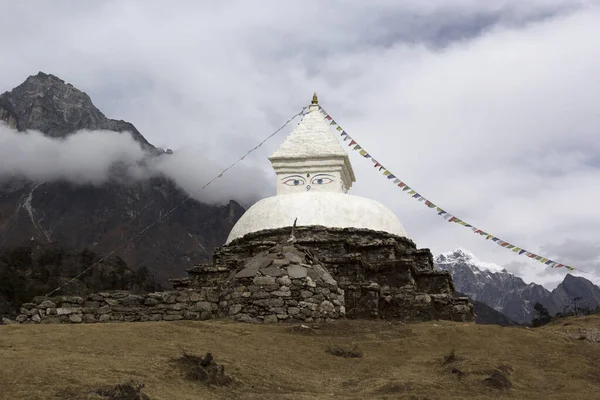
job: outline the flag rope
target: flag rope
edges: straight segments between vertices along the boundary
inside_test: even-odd
[[[69,284],[82,276],[94,267],[107,259],[118,251],[122,249],[157,224],[163,221],[171,214],[189,200],[196,194],[221,177],[228,171],[250,154],[260,147],[271,138],[282,130],[292,121],[298,116],[307,114],[307,110],[308,106],[302,108],[302,110],[289,119],[279,128],[264,139],[257,145],[248,151],[234,162],[224,169],[217,175],[210,180],[201,187],[191,193],[178,204],[171,208],[167,213],[163,214],[153,222],[125,241],[120,245],[85,269],[80,273],[65,282],[53,290],[46,294],[47,298]]]
[[[348,145],[353,151],[358,151],[361,156],[366,159],[370,159],[374,165],[389,181],[394,183],[397,187],[402,188],[403,192],[409,195],[416,200],[424,203],[428,208],[436,210],[439,216],[450,222],[456,223],[465,227],[469,228],[475,233],[481,236],[485,236],[486,240],[491,240],[498,245],[504,248],[510,249],[515,253],[519,255],[525,255],[530,258],[540,262],[552,268],[564,268],[571,271],[576,270],[582,272],[587,272],[558,262],[526,250],[522,247],[518,247],[491,234],[480,229],[449,213],[427,199],[411,187],[397,177],[374,158],[354,139],[326,112],[324,108],[318,105],[320,113],[324,115],[324,119],[329,122],[330,127],[334,127],[339,132],[344,142],[350,141]]]

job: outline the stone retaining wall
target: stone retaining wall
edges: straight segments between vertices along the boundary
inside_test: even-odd
[[[441,319],[460,321],[474,321],[473,306],[467,297],[454,297],[454,286],[449,272],[435,270],[430,250],[417,248],[411,240],[380,232],[355,229],[338,229],[319,227],[300,227],[295,230],[293,243],[289,241],[290,231],[286,228],[255,233],[215,250],[212,264],[191,268],[187,278],[172,280],[175,291],[137,295],[122,291],[92,294],[84,297],[37,298],[23,305],[17,321],[23,323],[86,323],[120,321],[202,320],[225,317],[248,322],[307,321],[343,318],[380,319],[418,321]]]
[[[220,316],[218,292],[213,288],[195,290],[158,292],[138,295],[125,291],[102,292],[79,297],[80,296],[35,297],[31,303],[25,303],[21,307],[17,322],[22,323],[86,323],[109,322],[158,321],[189,320],[206,320]]]
[[[224,293],[224,301],[229,305],[228,312],[229,316],[235,320],[246,322],[275,322],[285,320],[293,322],[302,321],[323,321],[333,319],[338,319],[345,316],[344,293],[338,286],[319,282],[319,285],[308,276],[296,278],[291,278],[286,275],[277,278],[270,276],[261,276],[239,279],[234,286],[227,288]]]
[[[435,269],[430,249],[418,249],[412,240],[387,233],[353,228],[331,228],[312,226],[308,227],[296,227],[294,234],[296,245],[308,250],[331,275],[345,295],[345,317],[352,319],[395,319],[421,321],[440,319],[460,321],[474,321],[473,305],[468,298],[454,296],[455,288],[449,272]],[[215,249],[212,263],[188,269],[188,278],[171,280],[176,288],[191,288],[217,284],[227,281],[229,275],[244,268],[244,263],[270,249],[290,237],[291,228],[282,228],[252,233],[233,241],[228,245]]]

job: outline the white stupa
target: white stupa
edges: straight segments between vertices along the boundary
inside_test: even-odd
[[[269,157],[276,174],[277,182],[277,192],[275,196],[260,200],[247,210],[232,229],[227,239],[226,244],[247,234],[268,229],[291,227],[297,217],[297,226],[322,226],[334,228],[360,228],[386,232],[403,237],[407,236],[402,224],[393,212],[379,202],[366,198],[346,194],[356,180],[349,157],[319,110],[318,101],[315,93],[307,114],[274,154]]]

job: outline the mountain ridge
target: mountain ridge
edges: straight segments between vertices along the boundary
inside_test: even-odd
[[[191,199],[183,203],[188,195],[169,178],[161,175],[135,181],[118,179],[118,168],[114,177],[101,185],[77,184],[60,179],[37,183],[23,176],[0,177],[0,249],[20,245],[33,237],[41,241],[51,242],[56,241],[79,250],[88,248],[102,255],[121,247],[116,254],[135,270],[145,266],[161,285],[169,287],[168,279],[184,276],[186,269],[209,260],[215,247],[223,244],[230,230],[245,211],[234,199],[223,205],[210,205]],[[0,119],[16,132],[36,130],[48,137],[63,138],[85,130],[98,130],[128,132],[150,157],[169,155],[149,143],[133,124],[108,118],[94,106],[89,96],[56,76],[41,72],[27,78],[22,84],[0,95]],[[125,245],[127,241],[162,217],[166,211],[178,206],[176,210],[135,240]]]
[[[582,297],[582,305],[593,310],[600,305],[600,288],[585,278],[567,274],[562,282],[558,287],[551,291],[536,283],[525,283],[521,278],[494,264],[482,262],[471,253],[466,250],[460,248],[453,251],[441,254],[433,258],[437,268],[449,271],[458,291],[464,293],[474,300],[483,302],[512,320],[519,323],[530,323],[533,316],[533,308],[535,303],[539,302],[548,308],[549,312],[554,315],[560,313],[573,306],[573,298]]]

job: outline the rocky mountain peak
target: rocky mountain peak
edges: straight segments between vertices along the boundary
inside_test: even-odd
[[[443,253],[434,258],[434,264],[442,264],[468,268],[475,273],[480,273],[484,271],[488,271],[492,273],[508,273],[504,268],[492,263],[486,263],[479,260],[474,254],[463,248],[458,248],[452,251]]]
[[[516,276],[495,264],[482,262],[471,253],[463,249],[459,249],[441,254],[434,258],[435,265],[439,268],[450,272],[457,290],[473,299],[484,303],[515,321],[522,323],[530,323],[535,303],[539,302],[546,306],[552,314],[563,311],[567,307],[571,306],[574,298],[581,297],[581,305],[594,310],[600,303],[600,288],[585,278],[567,274],[561,284],[551,292],[539,284],[533,283],[526,284],[520,277]]]
[[[47,136],[54,137],[64,137],[77,131],[85,129],[94,130],[106,130],[120,132],[129,132],[134,139],[141,144],[144,149],[156,153],[163,153],[156,150],[131,123],[120,120],[108,119],[93,103],[89,95],[54,75],[40,72],[38,74],[29,76],[23,83],[11,90],[0,95],[0,119],[19,131],[32,130],[40,131]]]
[[[212,205],[192,200],[186,201],[188,194],[181,190],[174,181],[163,175],[141,180],[127,181],[112,179],[101,185],[77,184],[64,180],[33,182],[24,177],[5,175],[0,182],[0,250],[21,246],[34,240],[44,244],[55,243],[80,251],[88,248],[101,256],[120,248],[116,253],[134,270],[145,268],[160,283],[167,285],[169,279],[182,276],[189,267],[209,261],[214,248],[223,244],[233,226],[244,212],[244,208],[233,200],[226,205]],[[23,83],[0,96],[0,120],[20,131],[35,130],[48,137],[63,138],[84,130],[128,132],[150,155],[170,154],[152,146],[131,123],[107,118],[93,103],[87,94],[54,75],[41,72],[27,78]],[[136,238],[123,248],[123,243],[132,237]],[[155,222],[168,211],[168,218]],[[144,235],[134,236],[143,231]]]

